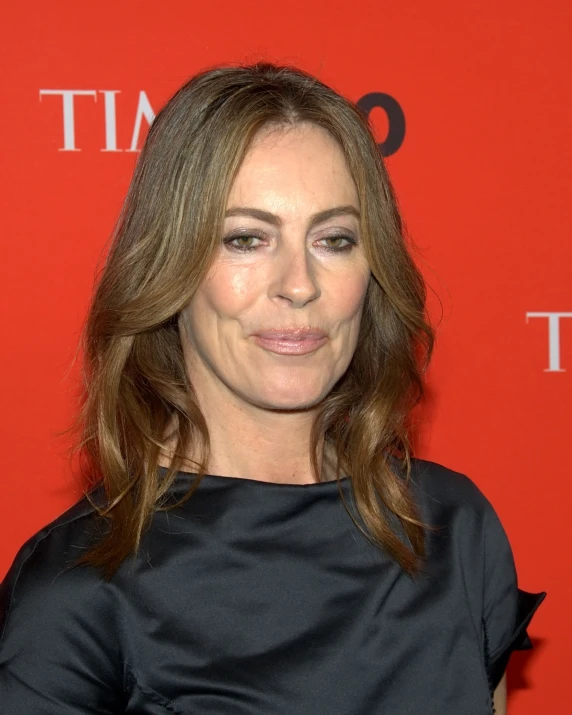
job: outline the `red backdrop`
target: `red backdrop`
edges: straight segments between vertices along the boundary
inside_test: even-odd
[[[513,715],[563,712],[569,699],[565,668],[571,652],[569,525],[572,367],[571,204],[569,197],[572,156],[571,126],[572,6],[567,0],[540,0],[400,2],[291,0],[287,5],[245,0],[239,3],[133,0],[88,2],[24,0],[4,5],[1,32],[3,130],[0,134],[2,164],[1,275],[3,346],[1,358],[3,469],[0,484],[0,579],[23,541],[80,496],[64,454],[67,442],[55,434],[68,425],[74,404],[76,371],[69,368],[92,286],[94,271],[116,217],[153,112],[195,71],[216,63],[267,59],[300,65],[355,100],[374,92],[392,97],[405,115],[405,138],[387,160],[408,228],[420,250],[419,263],[429,284],[431,313],[437,320],[444,305],[429,379],[432,399],[419,413],[418,454],[470,475],[493,502],[512,541],[522,588],[550,593],[529,628],[536,649],[514,655],[509,671],[510,704]],[[392,124],[381,108],[371,110],[381,142]]]

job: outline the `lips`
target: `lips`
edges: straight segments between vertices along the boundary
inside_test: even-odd
[[[304,355],[315,351],[323,345],[327,340],[327,333],[318,329],[294,329],[290,330],[272,330],[259,332],[253,336],[255,343],[267,351],[279,354],[290,355]]]
[[[301,341],[302,340],[315,340],[323,338],[327,336],[325,332],[319,329],[310,329],[300,328],[302,329],[272,330],[260,331],[255,335],[264,339],[273,340]]]

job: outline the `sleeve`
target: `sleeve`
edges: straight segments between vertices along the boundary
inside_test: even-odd
[[[492,689],[495,689],[501,680],[513,651],[531,649],[532,645],[526,630],[538,608],[546,596],[546,592],[532,593],[519,589],[516,570],[511,546],[505,531],[494,509],[488,503],[484,523],[485,530],[484,589],[483,634],[486,667]]]
[[[62,550],[66,545],[65,527],[57,529],[58,535],[49,534],[41,538],[33,538],[22,547],[0,587],[0,715],[104,715],[121,712],[118,706],[122,687],[119,676],[117,638],[107,585],[90,567],[63,568]]]

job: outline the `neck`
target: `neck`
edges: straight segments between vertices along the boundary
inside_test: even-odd
[[[206,471],[212,474],[280,483],[305,484],[316,482],[311,471],[310,449],[310,433],[314,413],[308,410],[298,411],[273,411],[246,404],[235,397],[226,396],[224,400],[204,399],[199,398],[199,404],[206,421],[210,439],[210,455]],[[318,449],[318,464],[323,482],[335,479],[336,468],[335,449],[322,439]],[[169,466],[174,445],[169,444],[158,462],[163,466]],[[195,455],[186,454],[190,471],[196,471],[196,464],[192,460]]]

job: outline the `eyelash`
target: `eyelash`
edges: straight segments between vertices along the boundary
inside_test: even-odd
[[[223,242],[230,250],[241,253],[245,253],[257,250],[260,246],[240,247],[231,244],[232,242],[241,238],[252,238],[262,240],[260,237],[250,234],[238,234],[240,235],[231,236],[224,239]],[[346,235],[337,235],[335,236],[330,236],[320,240],[329,240],[343,239],[349,242],[349,243],[342,247],[337,248],[329,247],[324,247],[321,249],[329,253],[336,253],[349,252],[357,245],[357,241],[351,237]]]

